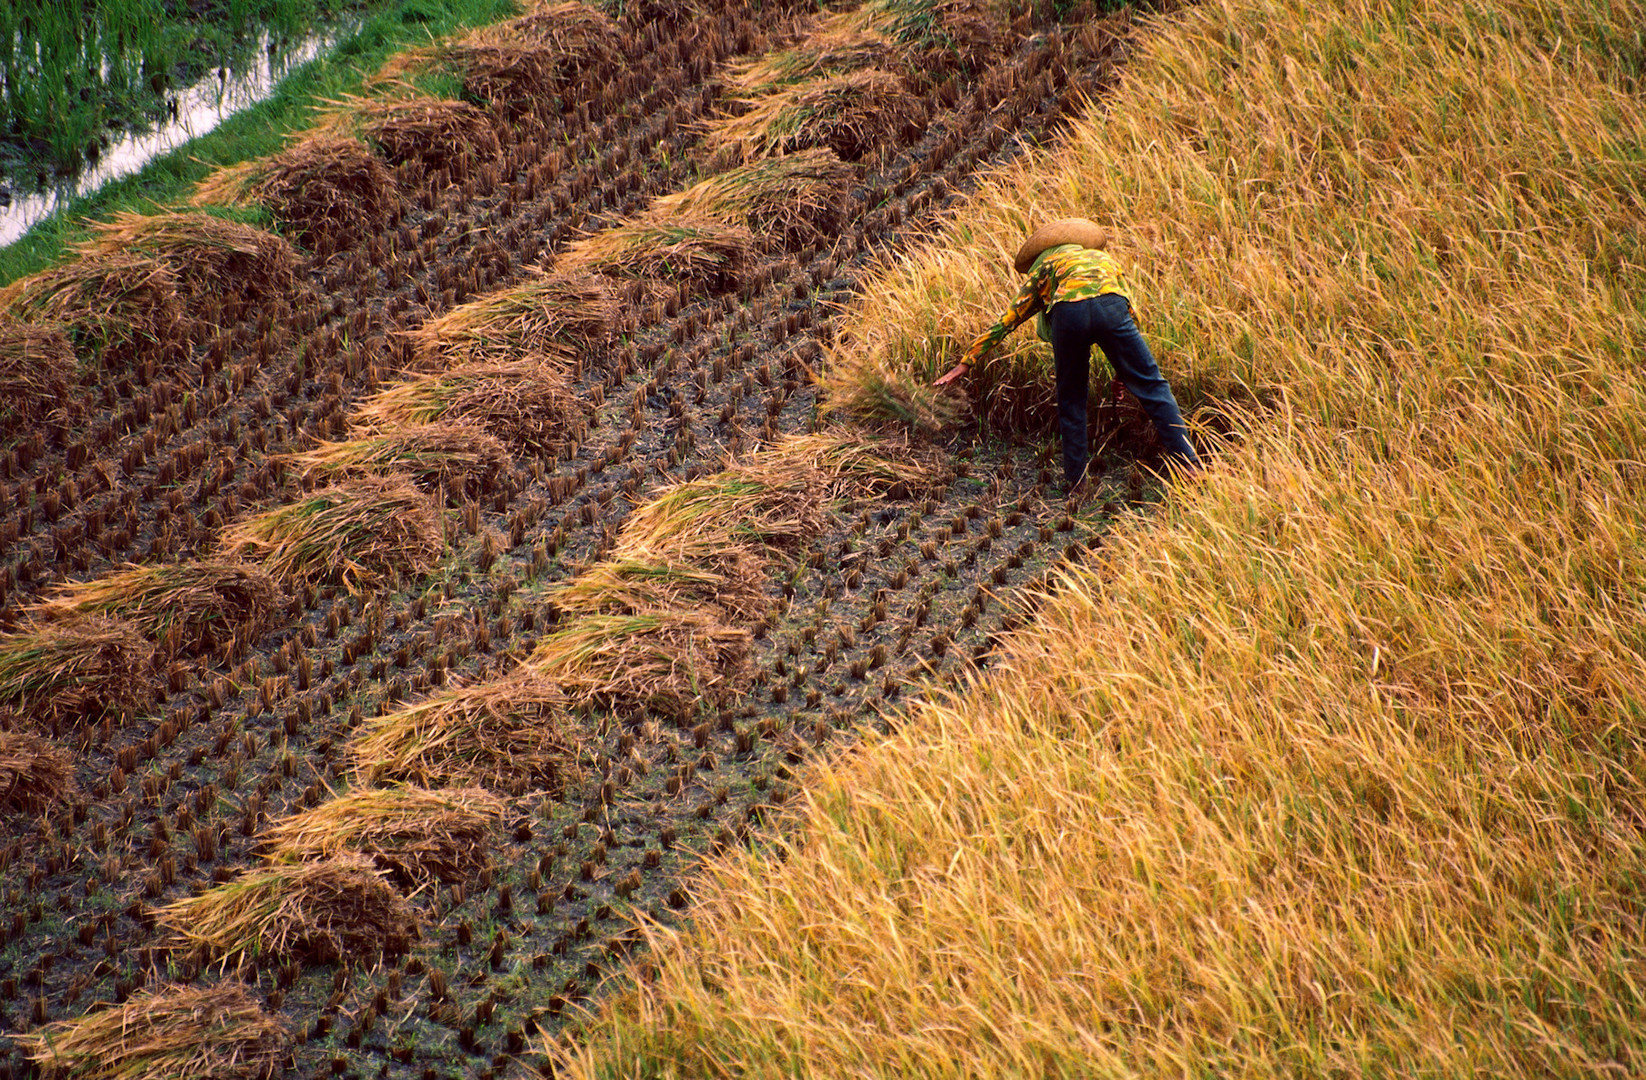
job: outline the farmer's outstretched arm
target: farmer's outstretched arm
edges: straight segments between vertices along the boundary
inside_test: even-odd
[[[971,343],[956,366],[935,380],[935,385],[946,385],[963,376],[970,368],[978,363],[1014,329],[1039,311],[1043,305],[1042,289],[1038,274],[1024,284],[1006,312],[986,331]]]

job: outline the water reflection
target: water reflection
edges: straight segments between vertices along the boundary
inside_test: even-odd
[[[14,242],[37,223],[76,198],[92,193],[105,183],[135,173],[154,158],[179,147],[191,139],[209,132],[230,116],[269,97],[281,79],[293,69],[328,52],[357,28],[352,24],[337,25],[295,43],[264,33],[248,62],[238,70],[218,69],[177,95],[167,119],[150,131],[126,134],[105,148],[97,162],[71,179],[37,193],[11,193],[9,205],[0,206],[0,246]]]

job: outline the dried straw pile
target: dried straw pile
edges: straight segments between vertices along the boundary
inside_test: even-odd
[[[402,954],[419,935],[418,913],[364,856],[340,855],[309,863],[272,865],[246,871],[234,880],[163,907],[156,914],[159,924],[172,932],[183,947],[204,946],[213,958],[242,965],[254,957],[293,958],[322,963],[382,954]]]
[[[525,670],[507,677],[449,690],[367,722],[348,745],[359,777],[364,783],[403,782],[432,787],[451,785],[480,785],[514,792],[531,783],[558,791],[562,771],[577,749],[564,710],[565,698],[557,686]]]
[[[307,136],[276,155],[221,170],[197,186],[194,204],[262,205],[291,229],[295,237],[322,258],[352,247],[366,237],[394,223],[404,206],[392,172],[359,139],[323,131]]]
[[[239,981],[227,980],[210,987],[164,986],[135,993],[124,1002],[17,1037],[29,1058],[40,1065],[47,1076],[70,1076],[83,1080],[158,1080],[163,1077],[196,1080],[268,1080],[278,1073],[292,1039],[278,1018],[267,1014],[254,994]]]
[[[346,109],[336,114],[339,124],[351,124],[374,146],[385,161],[396,166],[415,160],[430,168],[448,167],[460,161],[496,159],[502,151],[497,132],[488,114],[469,102],[416,94],[383,98],[346,97],[340,104]]]
[[[819,148],[753,162],[710,176],[683,191],[655,199],[646,216],[656,221],[708,219],[746,227],[758,236],[769,236],[768,244],[797,249],[825,239],[839,230],[841,205],[858,172],[829,149]]]
[[[176,273],[166,264],[145,254],[113,252],[81,256],[17,281],[0,290],[0,312],[36,324],[59,323],[69,332],[77,347],[100,354],[104,366],[117,370],[139,359],[153,359],[167,365],[179,363],[187,356],[183,346],[183,314]]]
[[[769,605],[766,596],[765,554],[749,546],[692,536],[676,538],[666,549],[651,548],[625,534],[609,557],[551,589],[545,598],[563,616],[632,615],[661,610],[717,610],[733,625],[750,623],[764,614]]]
[[[55,731],[61,725],[130,715],[149,705],[154,696],[154,647],[130,623],[97,616],[67,619],[33,625],[23,630],[0,635],[0,705]]]
[[[426,492],[442,489],[474,496],[490,491],[501,481],[515,477],[517,471],[504,444],[472,421],[443,421],[391,427],[345,441],[322,442],[310,450],[288,457],[308,482],[332,482],[369,475],[405,475]]]
[[[530,271],[523,282],[481,297],[426,322],[408,334],[420,361],[445,367],[462,361],[552,358],[569,362],[577,352],[598,352],[615,341],[620,308],[610,282],[595,274]]]
[[[697,283],[713,293],[737,287],[759,243],[746,227],[713,219],[663,218],[645,215],[607,228],[570,244],[557,263],[564,268],[642,281],[664,279]]]
[[[732,65],[725,80],[732,97],[746,102],[783,86],[804,82],[816,77],[874,68],[885,69],[897,65],[891,33],[894,20],[881,5],[867,4],[860,8],[823,15],[805,37],[792,48],[778,50]]]
[[[503,801],[483,788],[472,787],[432,790],[411,786],[351,791],[272,825],[263,835],[272,863],[306,862],[351,853],[365,856],[404,884],[414,885],[431,879],[448,882],[464,880],[487,861],[489,828],[505,810]]]
[[[235,655],[273,628],[285,602],[272,577],[258,566],[233,558],[205,558],[171,565],[130,565],[90,581],[61,585],[30,613],[42,622],[62,622],[90,616],[110,616],[124,621],[168,656]]]
[[[687,610],[662,610],[629,615],[586,615],[543,639],[526,664],[534,674],[557,684],[572,701],[625,714],[651,712],[683,720],[730,696],[746,684],[750,631],[728,625],[710,613]]]
[[[294,286],[298,256],[288,241],[265,230],[200,211],[145,215],[132,212],[119,212],[112,221],[92,223],[92,237],[76,247],[87,255],[110,256],[125,252],[149,257],[171,268],[182,297],[219,296],[230,289],[251,300],[287,295]]]
[[[0,810],[37,812],[61,801],[76,790],[73,758],[69,753],[51,741],[26,732],[0,731]]]
[[[517,450],[551,454],[560,451],[575,419],[587,412],[587,407],[573,392],[568,374],[562,365],[543,358],[506,361],[478,361],[435,374],[422,375],[380,391],[363,401],[352,417],[364,430],[386,434],[403,425],[450,420],[476,424]]]
[[[926,119],[924,107],[903,76],[876,68],[818,76],[733,103],[740,112],[713,120],[705,131],[705,146],[750,160],[817,147],[828,147],[846,161],[859,161],[875,149],[905,144],[923,131]]]
[[[576,1],[542,5],[522,17],[479,28],[453,41],[399,54],[386,63],[373,78],[377,83],[401,81],[411,75],[437,67],[455,71],[463,81],[464,96],[490,103],[514,117],[545,106],[573,84],[592,82],[623,58],[622,35],[617,23],[601,11]]]
[[[401,476],[364,476],[343,482],[235,524],[223,530],[221,555],[259,562],[284,588],[323,583],[340,585],[354,593],[397,571],[417,575],[431,569],[444,551],[444,532],[437,507],[413,483]]]
[[[0,313],[0,440],[27,434],[49,423],[62,427],[83,407],[70,398],[70,379],[75,373],[75,356],[67,335],[55,326],[33,324]]]

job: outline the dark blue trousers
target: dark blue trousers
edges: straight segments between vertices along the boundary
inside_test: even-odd
[[[1128,299],[1115,293],[1097,297],[1053,304],[1047,314],[1054,356],[1064,469],[1070,487],[1085,477],[1089,454],[1087,415],[1091,345],[1100,346],[1119,379],[1138,400],[1155,425],[1164,452],[1193,468],[1200,462],[1188,439],[1179,407],[1148,346],[1134,323]]]

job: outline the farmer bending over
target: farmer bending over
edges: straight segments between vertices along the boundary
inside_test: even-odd
[[[1132,316],[1130,294],[1117,261],[1106,251],[1107,231],[1085,218],[1056,220],[1035,231],[1018,251],[1013,268],[1029,277],[1006,313],[970,345],[959,364],[934,381],[940,387],[961,378],[1028,317],[1039,312],[1038,335],[1052,344],[1065,478],[1072,493],[1085,477],[1088,461],[1087,407],[1090,346],[1099,344],[1122,384],[1137,398],[1154,423],[1164,452],[1191,469],[1200,466],[1175,400]]]

